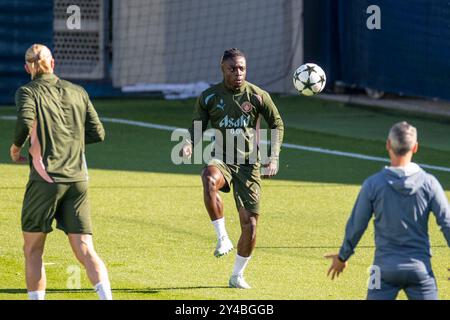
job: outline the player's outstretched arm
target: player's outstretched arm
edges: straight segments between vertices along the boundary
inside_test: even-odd
[[[27,159],[20,154],[22,147],[28,138],[29,136],[36,118],[36,107],[32,92],[25,88],[26,87],[22,87],[17,90],[15,97],[15,99],[17,110],[17,118],[15,130],[14,141],[10,148],[10,155],[13,162],[18,163],[25,163]]]
[[[86,112],[85,131],[85,144],[91,144],[100,142],[104,141],[105,137],[105,131],[103,126],[93,105],[86,93],[86,100],[87,108]]]
[[[27,158],[21,155],[21,150],[22,148],[17,146],[14,144],[12,144],[10,148],[10,156],[13,162],[20,164],[23,164],[27,162]]]
[[[262,108],[260,111],[268,125],[271,130],[271,144],[270,148],[271,150],[270,161],[268,164],[264,164],[265,169],[265,173],[261,178],[269,178],[277,174],[279,167],[279,156],[284,135],[284,124],[277,108],[273,101],[268,93],[264,93],[262,97]]]
[[[433,186],[434,196],[431,202],[431,209],[436,218],[437,223],[441,228],[442,233],[443,233],[449,247],[450,247],[450,206],[444,191],[437,179],[433,177]]]
[[[366,180],[363,184],[355,204],[353,208],[352,213],[347,223],[344,240],[339,252],[339,254],[327,255],[326,257],[334,259],[328,273],[332,272],[337,275],[345,268],[347,260],[350,258],[366,229],[371,218],[373,211],[372,203],[370,199],[370,195],[371,189],[368,181]]]
[[[207,127],[209,120],[209,115],[205,101],[202,94],[198,98],[195,104],[193,112],[191,126],[188,130],[189,132],[189,138],[186,142],[182,149],[183,156],[190,158],[192,154],[194,146],[199,142],[203,134]]]
[[[180,156],[186,157],[186,158],[190,159],[192,155],[193,149],[192,141],[188,140],[187,139],[181,150],[181,152]]]
[[[335,254],[326,254],[324,257],[328,259],[331,259],[332,261],[331,265],[327,273],[327,276],[330,276],[331,273],[331,280],[334,280],[335,277],[339,277],[339,276],[344,270],[347,266],[348,262],[346,261],[341,260],[341,258],[339,258],[339,255],[334,253]]]
[[[279,163],[278,158],[271,158],[270,162],[268,164],[264,164],[263,166],[264,170],[264,174],[261,176],[264,180],[265,179],[269,178],[277,174],[279,167]]]

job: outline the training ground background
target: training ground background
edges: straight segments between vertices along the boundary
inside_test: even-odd
[[[262,207],[256,249],[245,275],[253,289],[244,291],[226,288],[233,265],[235,252],[218,260],[212,255],[217,241],[203,204],[200,165],[173,165],[169,156],[175,143],[170,141],[170,131],[105,122],[107,135],[104,143],[86,147],[90,179],[90,196],[96,248],[108,267],[115,299],[365,299],[369,267],[373,259],[374,247],[372,221],[345,271],[337,280],[332,281],[325,276],[330,263],[322,257],[325,253],[338,251],[342,241],[345,225],[363,180],[383,167],[386,163],[287,148],[282,149],[279,173],[276,178],[263,181]],[[389,127],[397,121],[408,120],[418,128],[420,147],[416,162],[445,167],[450,167],[450,121],[446,118],[387,111],[312,98],[294,97],[274,97],[286,125],[285,143],[329,149],[386,158],[385,139]],[[20,221],[21,205],[29,170],[28,166],[10,164],[9,153],[15,122],[2,117],[15,116],[15,107],[0,107],[0,299],[26,299]],[[93,101],[101,117],[124,119],[185,128],[189,126],[194,100],[168,101],[153,99],[118,99]],[[72,253],[64,233],[55,229],[47,239],[45,258],[48,286],[47,299],[97,299],[83,270],[79,289],[70,289],[74,280],[73,266],[79,266]],[[434,218],[430,216],[430,228],[433,256],[432,261],[441,299],[450,299],[448,248]],[[227,227],[232,240],[236,244],[240,233],[239,221],[231,194],[223,194]],[[439,179],[450,199],[450,172],[429,170]]]

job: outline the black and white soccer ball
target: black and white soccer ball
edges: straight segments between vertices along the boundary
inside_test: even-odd
[[[297,68],[293,76],[293,82],[294,86],[301,95],[310,96],[320,93],[324,89],[326,82],[326,77],[325,73],[322,68],[315,64],[311,63],[306,63]]]

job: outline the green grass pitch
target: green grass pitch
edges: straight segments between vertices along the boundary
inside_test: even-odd
[[[175,143],[170,141],[170,132],[121,124],[105,123],[107,137],[104,143],[87,147],[87,159],[90,170],[90,194],[96,249],[108,266],[115,299],[365,299],[368,270],[372,262],[374,249],[372,224],[367,231],[344,273],[334,282],[325,276],[330,263],[322,257],[325,253],[336,252],[341,244],[346,222],[363,180],[383,167],[382,163],[289,149],[282,149],[279,175],[263,182],[262,208],[255,252],[246,272],[247,281],[253,286],[252,290],[228,289],[227,284],[234,262],[234,253],[219,259],[214,257],[215,235],[203,204],[200,175],[201,165],[176,166],[171,163],[170,152]],[[420,118],[414,115],[387,114],[312,98],[292,97],[274,97],[286,125],[285,142],[385,157],[384,140],[389,127],[396,121],[407,120],[419,128],[420,147],[416,162],[450,167],[450,126],[441,119]],[[21,203],[29,167],[10,164],[8,151],[13,135],[14,121],[0,121],[0,299],[26,299],[20,224]],[[151,99],[94,100],[100,116],[142,121],[180,127],[188,127],[194,100],[168,101]],[[68,289],[69,266],[78,264],[71,252],[65,236],[61,231],[55,231],[48,236],[45,257],[48,284],[47,299],[97,299],[85,274],[81,273],[81,288],[77,290]],[[441,299],[450,299],[448,247],[432,216],[430,230],[434,256],[432,260]],[[241,232],[232,194],[223,194],[228,232],[235,244]],[[430,171],[438,177],[450,199],[450,172]],[[0,108],[0,116],[15,115],[14,107]]]

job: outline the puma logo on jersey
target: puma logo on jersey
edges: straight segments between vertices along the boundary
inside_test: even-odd
[[[224,111],[225,103],[223,102],[223,98],[222,100],[221,98],[220,103],[219,102],[216,106],[216,108],[223,110],[221,111]]]

